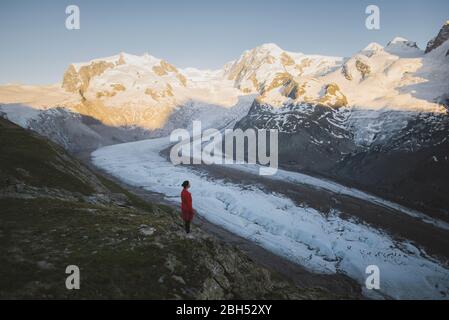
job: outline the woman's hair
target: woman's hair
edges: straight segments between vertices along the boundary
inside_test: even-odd
[[[189,181],[185,180],[187,181],[185,181],[182,183],[182,187],[184,187],[184,188],[188,186],[189,185]]]

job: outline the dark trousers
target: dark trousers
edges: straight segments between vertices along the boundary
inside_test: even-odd
[[[185,229],[186,233],[190,233],[190,229],[191,221],[186,221],[184,222],[185,226]]]

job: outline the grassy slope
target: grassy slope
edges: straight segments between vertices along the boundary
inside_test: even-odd
[[[145,202],[103,177],[95,175],[77,161],[70,157],[59,147],[0,118],[0,298],[198,298],[335,298],[331,292],[316,288],[301,289],[286,281],[278,275],[258,266],[237,249],[221,243],[200,230],[195,230],[195,239],[186,239],[177,213],[170,208]],[[65,287],[65,267],[73,264],[79,266],[81,271],[81,290],[68,291]],[[141,229],[155,228],[153,235],[145,235]]]

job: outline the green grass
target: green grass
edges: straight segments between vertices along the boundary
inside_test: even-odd
[[[115,209],[40,199],[32,200],[2,199],[0,205],[3,209],[0,218],[1,224],[0,251],[5,253],[0,258],[0,297],[45,297],[102,298],[152,298],[186,296],[169,276],[163,284],[158,281],[164,275],[170,275],[169,271],[164,265],[168,252],[182,251],[181,264],[175,271],[184,276],[186,282],[192,288],[201,286],[202,282],[196,283],[195,277],[203,277],[207,274],[204,268],[194,268],[191,273],[187,273],[184,266],[193,265],[187,252],[194,252],[193,244],[186,242],[180,243],[180,238],[168,236],[171,228],[163,217],[159,217],[129,209]],[[79,266],[81,270],[82,290],[69,291],[65,287],[65,267],[72,264]],[[139,228],[143,223],[157,228],[155,234],[147,238],[139,232]],[[38,267],[41,261],[52,266],[48,271]]]
[[[185,239],[181,225],[173,224],[169,212],[145,212],[128,209],[107,208],[45,199],[26,200],[12,199],[1,199],[0,204],[3,209],[0,216],[0,298],[94,298],[99,299],[120,298],[161,299],[210,297],[251,298],[284,298],[289,294],[298,294],[295,288],[256,266],[237,251],[201,236],[195,240]],[[68,291],[65,287],[65,268],[69,265],[78,265],[81,272],[81,290]],[[204,281],[214,279],[225,287],[216,289],[218,293],[205,293]],[[153,235],[145,236],[138,230],[143,223],[156,229]],[[263,285],[276,283],[278,290]],[[217,268],[222,270],[214,272]]]
[[[66,156],[61,148],[41,138],[5,121],[6,120],[0,119],[0,186],[4,186],[16,179],[28,185],[40,187],[59,188],[88,195],[94,192],[93,186],[87,182],[82,180],[83,174],[76,176],[79,164],[74,160]]]

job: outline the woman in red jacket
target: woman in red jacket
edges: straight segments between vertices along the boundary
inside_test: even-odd
[[[191,193],[187,190],[191,187],[189,181],[184,181],[182,185],[183,189],[181,193],[181,210],[182,214],[181,216],[185,224],[185,227],[186,233],[190,233],[190,226],[192,219],[193,221],[194,211],[192,205],[192,200]]]

